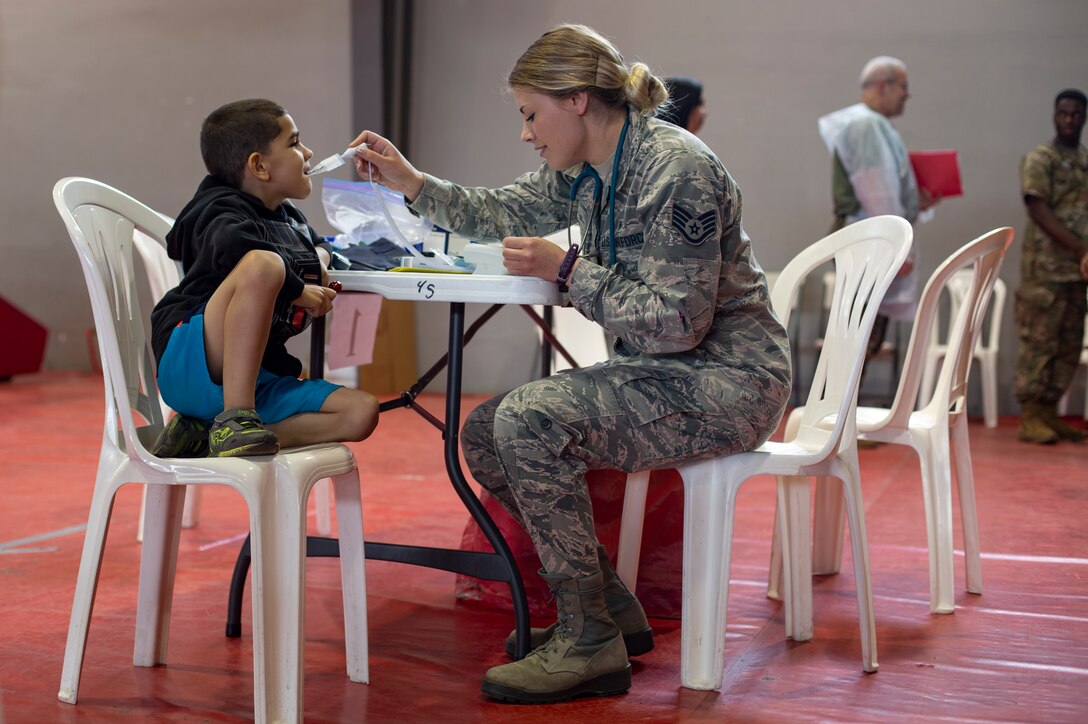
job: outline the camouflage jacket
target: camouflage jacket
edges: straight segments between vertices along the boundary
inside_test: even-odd
[[[1048,141],[1029,152],[1022,161],[1020,172],[1022,196],[1036,196],[1044,201],[1064,226],[1083,241],[1088,235],[1088,151],[1083,144],[1076,149],[1061,148]],[[1024,236],[1022,259],[1022,278],[1026,281],[1051,282],[1082,282],[1078,265],[1083,250],[1079,253],[1053,240],[1028,217]]]
[[[615,335],[619,363],[637,361],[636,367],[658,368],[660,374],[695,374],[702,389],[714,398],[714,385],[737,382],[738,374],[718,375],[722,369],[759,378],[760,388],[788,389],[791,381],[788,340],[782,325],[770,307],[766,279],[753,254],[750,241],[742,227],[742,201],[739,189],[717,157],[694,136],[674,126],[630,112],[630,127],[621,152],[615,197],[616,265],[609,265],[609,215],[606,190],[601,203],[594,203],[592,182],[581,184],[575,203],[574,220],[584,231],[582,259],[569,280],[569,301],[577,310]],[[428,176],[412,208],[443,226],[474,237],[540,236],[568,227],[570,189],[579,167],[554,172],[545,165],[501,189],[467,188]]]

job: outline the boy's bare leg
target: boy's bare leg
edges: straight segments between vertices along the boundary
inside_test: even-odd
[[[297,414],[267,427],[276,433],[282,447],[290,447],[318,443],[342,441],[358,441],[367,438],[378,424],[378,401],[371,393],[351,388],[340,388],[329,394],[319,412]]]
[[[253,409],[255,405],[255,390],[257,377],[270,331],[275,301],[285,279],[285,267],[282,259],[274,252],[255,250],[245,254],[209,300],[204,313],[204,341],[209,374],[213,380],[224,387],[224,409],[240,408]]]
[[[310,445],[321,442],[346,442],[366,439],[378,424],[378,399],[368,392],[342,387],[326,397],[320,412],[294,415],[268,426],[276,435],[282,447],[293,447],[299,445]]]

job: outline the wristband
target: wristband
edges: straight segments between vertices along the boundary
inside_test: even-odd
[[[575,262],[577,260],[579,248],[578,244],[571,244],[562,262],[556,277],[556,283],[559,285],[560,291],[567,292],[567,283]]]

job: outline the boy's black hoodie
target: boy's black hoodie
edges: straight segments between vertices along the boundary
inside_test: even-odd
[[[183,263],[184,276],[178,286],[166,293],[152,312],[152,346],[157,361],[161,360],[174,327],[202,311],[213,294],[243,256],[251,250],[273,251],[285,259],[286,279],[277,297],[272,327],[261,366],[275,374],[298,376],[303,364],[287,352],[284,342],[303,328],[291,325],[292,301],[300,296],[306,283],[321,284],[321,270],[314,244],[322,243],[301,212],[291,204],[284,203],[274,210],[267,209],[260,200],[209,175],[201,182],[194,197],[181,212],[166,238],[169,257]]]

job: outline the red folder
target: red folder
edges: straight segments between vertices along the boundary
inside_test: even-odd
[[[962,195],[962,191],[957,152],[951,149],[941,150],[913,151],[909,153],[911,164],[919,187],[927,190],[937,198],[942,198]]]

